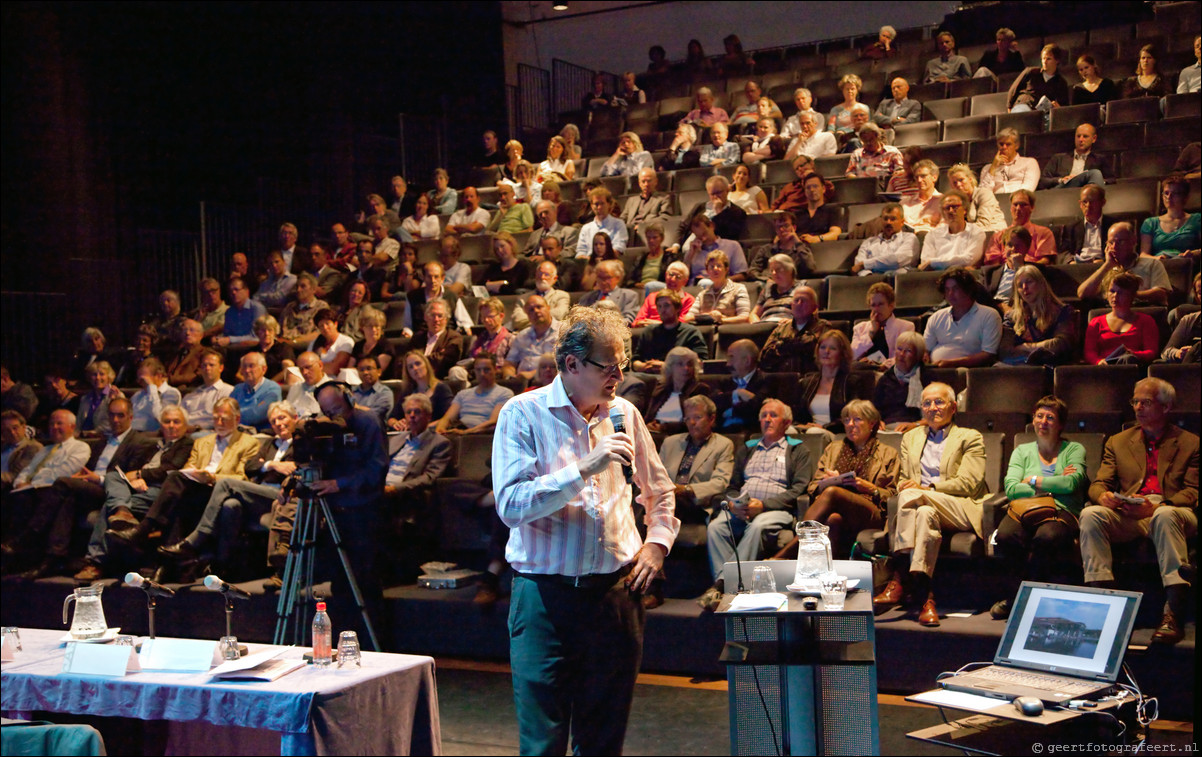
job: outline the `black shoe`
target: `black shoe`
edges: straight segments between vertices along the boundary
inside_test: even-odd
[[[110,519],[108,525],[106,532],[127,533],[137,529],[138,523],[126,520]]]
[[[194,560],[199,556],[199,552],[196,547],[186,540],[182,540],[173,545],[161,546],[157,549],[157,554],[164,558],[179,562]]]
[[[1011,613],[1011,609],[1012,603],[1010,599],[1005,599],[997,602],[991,607],[990,612],[991,617],[995,620],[1004,620],[1008,619]]]
[[[143,528],[139,527],[131,530],[116,530],[109,528],[104,532],[110,549],[121,549],[141,552],[145,551],[149,544],[152,535]]]

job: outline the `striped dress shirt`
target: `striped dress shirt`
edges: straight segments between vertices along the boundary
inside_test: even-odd
[[[606,405],[600,405],[590,421],[585,419],[569,400],[559,376],[550,385],[514,397],[502,408],[494,437],[492,463],[496,504],[500,518],[511,530],[505,557],[517,572],[576,576],[611,573],[632,562],[642,545],[632,509],[632,488],[625,483],[620,467],[615,464],[584,481],[576,462],[590,453],[600,439],[615,432]],[[674,486],[657,453],[654,443],[639,410],[620,396],[611,401],[623,410],[627,432],[635,440],[634,479],[641,491],[640,500],[646,510],[647,540],[670,550],[681,525],[675,514]]]

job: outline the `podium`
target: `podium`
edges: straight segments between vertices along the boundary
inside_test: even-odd
[[[842,611],[825,611],[819,597],[817,610],[804,610],[801,596],[784,590],[794,579],[795,560],[742,562],[743,583],[749,585],[754,567],[764,565],[772,567],[778,588],[789,597],[787,609],[777,612],[730,612],[731,594],[725,595],[717,611],[725,620],[726,640],[721,659],[727,666],[730,717],[731,751],[732,755],[814,755],[879,754],[879,734],[871,564],[859,561],[834,561],[838,574],[859,580],[858,591],[848,594]],[[726,563],[723,574],[726,588],[735,589],[739,584],[735,563]]]

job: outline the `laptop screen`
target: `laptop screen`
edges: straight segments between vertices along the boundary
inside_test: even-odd
[[[1020,589],[994,663],[1110,682],[1116,681],[1121,666],[1142,595],[1138,593],[1041,583],[1024,582]]]

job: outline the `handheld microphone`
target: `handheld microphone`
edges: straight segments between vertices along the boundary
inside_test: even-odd
[[[163,597],[175,597],[175,590],[152,581],[135,572],[130,572],[125,575],[124,582],[128,585],[137,588],[141,588],[149,595]]]
[[[209,589],[228,595],[238,599],[249,600],[251,595],[244,590],[234,585],[225,582],[217,576],[212,574],[205,577],[203,584]]]
[[[609,417],[616,433],[625,433],[625,417],[620,407],[615,404],[610,406],[609,411]],[[632,483],[633,477],[633,470],[630,464],[624,463],[621,465],[626,484]]]

